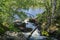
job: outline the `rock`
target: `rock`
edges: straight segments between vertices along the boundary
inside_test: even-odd
[[[20,32],[12,32],[8,31],[4,34],[8,34],[3,36],[3,40],[26,40],[26,37]]]

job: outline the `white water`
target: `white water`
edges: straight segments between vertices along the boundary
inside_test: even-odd
[[[21,11],[29,14],[26,15],[31,14],[35,17],[36,17],[36,14],[41,13],[43,13],[45,10],[39,8],[37,9],[29,8],[29,10],[20,9],[22,10],[19,9],[18,12],[22,12]],[[33,34],[32,34],[31,38],[38,39],[42,39],[46,37],[43,36],[39,36],[41,35],[37,32],[39,32],[37,28]],[[32,23],[30,23],[26,24],[26,27],[31,28],[34,30],[35,26],[32,25]],[[29,33],[23,33],[27,38],[29,36],[31,32],[27,32]],[[19,16],[15,16],[18,20],[20,18],[17,18]],[[28,22],[24,22],[26,23]]]
[[[41,36],[40,37],[39,30],[37,28],[32,35],[31,38],[38,39],[42,39],[47,37]],[[34,30],[34,28],[37,26],[33,26],[32,23],[28,23],[27,25],[26,23],[26,27],[31,28]],[[23,33],[27,38],[29,36],[31,32],[27,32],[29,33]]]

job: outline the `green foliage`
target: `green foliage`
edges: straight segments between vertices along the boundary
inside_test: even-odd
[[[59,29],[56,34],[58,34],[54,36],[56,36],[60,35],[60,20],[59,22],[60,18],[60,0],[42,0],[40,0],[44,2],[41,2],[42,7],[46,8],[45,9],[45,12],[42,14],[38,14],[37,17],[38,22],[44,23],[45,22],[49,23],[47,25],[50,23],[51,21],[51,24],[50,25],[52,24],[53,25],[54,25],[58,24],[57,28]],[[47,29],[45,30],[44,31],[42,27],[42,29],[41,34],[47,36],[48,35],[49,37],[48,32],[49,31],[46,31],[50,26],[48,26],[47,27]],[[49,38],[46,40],[54,40],[50,38]],[[54,6],[54,1],[55,1],[55,5]],[[48,21],[50,20],[50,22]],[[53,8],[54,7],[56,8]],[[51,18],[48,18],[49,17]],[[45,26],[45,27],[46,27],[47,26]],[[59,26],[59,27],[58,28],[58,26]],[[51,28],[52,28],[53,27],[51,27]],[[52,21],[52,20],[53,20],[53,21]],[[53,22],[53,24],[52,23]]]
[[[41,33],[43,36],[47,36],[48,37],[49,36],[48,32],[43,30]]]
[[[27,18],[27,15],[24,13],[23,12],[19,12],[17,10],[23,8],[23,9],[27,9],[31,7],[39,7],[40,6],[40,2],[41,0],[0,0],[0,23],[2,23],[0,25],[2,24],[2,25],[7,26],[10,30],[15,30],[16,31],[16,29],[13,27],[13,20],[15,20],[14,17],[15,14],[18,15],[21,20],[24,20],[25,18]],[[3,27],[1,28],[1,31]],[[1,27],[1,26],[0,26]]]
[[[27,16],[26,14],[22,12],[18,12],[17,10],[22,8],[23,9],[27,9],[31,7],[34,8],[38,7],[41,8],[39,7],[45,8],[45,12],[42,14],[38,14],[37,16],[37,20],[39,23],[43,23],[48,21],[48,17],[51,17],[52,19],[52,13],[54,13],[53,17],[54,16],[59,16],[57,19],[56,17],[56,21],[59,25],[60,23],[59,21],[60,19],[59,17],[60,17],[60,13],[59,15],[60,11],[60,0],[57,0],[56,3],[55,7],[56,5],[56,7],[54,11],[51,11],[55,8],[53,8],[53,4],[52,3],[56,0],[0,0],[0,22],[1,24],[0,25],[2,24],[3,25],[8,27],[10,29],[8,30],[15,31],[20,31],[16,29],[13,25],[14,15],[17,14],[21,20],[23,20],[28,17]],[[4,33],[6,30],[2,27],[0,26],[0,33]],[[48,37],[48,33],[46,31],[42,31],[43,36],[44,35],[47,35]]]
[[[1,26],[0,29],[0,34],[3,34],[5,31]]]
[[[44,14],[38,14],[37,17],[38,22],[41,22],[42,23],[47,21],[47,13],[42,13]]]

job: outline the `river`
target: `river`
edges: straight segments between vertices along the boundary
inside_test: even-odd
[[[44,9],[40,8],[32,9],[34,8],[29,8],[28,10],[22,9],[19,10],[18,8],[18,12],[22,12],[21,11],[26,13],[27,15],[30,14],[32,14],[34,17],[35,18],[38,13],[43,13],[44,11]],[[30,39],[31,40],[44,40],[46,39],[43,39],[47,37],[41,36],[40,37],[39,30],[37,28],[32,35]],[[27,29],[28,28],[32,28],[34,30],[36,26],[35,26],[31,23],[28,22],[28,24],[26,24]],[[31,32],[27,32],[29,33],[22,33],[24,34],[26,38],[30,35]],[[17,17],[16,15],[15,17],[19,19],[18,15]],[[28,13],[29,14],[27,14],[27,13]]]

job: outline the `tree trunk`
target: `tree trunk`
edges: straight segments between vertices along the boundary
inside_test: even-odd
[[[56,4],[57,0],[52,0],[52,11],[51,20],[51,24],[55,23],[54,22],[54,20],[56,9]]]

